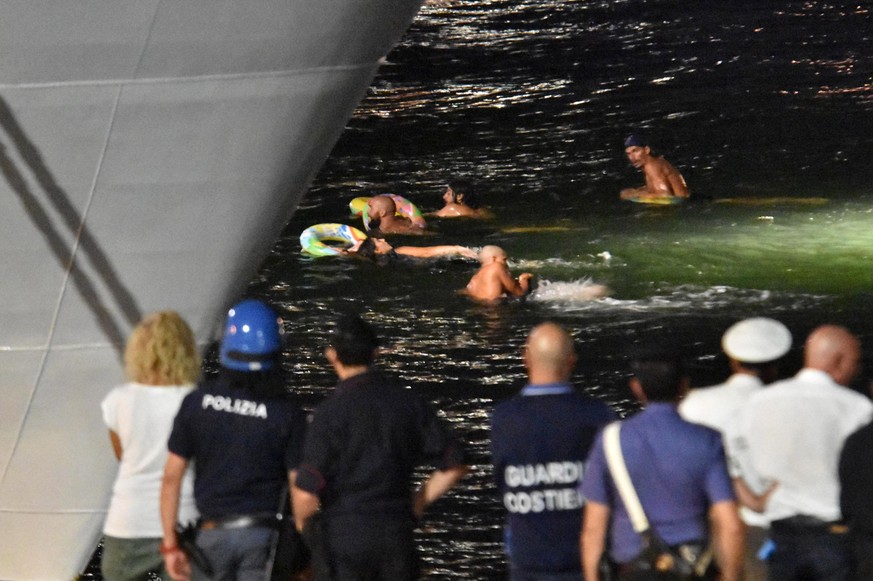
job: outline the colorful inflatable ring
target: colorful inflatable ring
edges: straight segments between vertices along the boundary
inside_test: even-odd
[[[422,228],[426,228],[426,222],[420,210],[409,200],[401,196],[394,194],[379,194],[391,197],[394,201],[397,209],[395,214],[409,219],[412,224]],[[354,216],[362,216],[365,228],[368,229],[370,220],[367,211],[367,203],[370,197],[356,197],[349,204],[350,210]]]
[[[323,223],[308,227],[300,234],[300,244],[304,253],[317,257],[339,255],[344,250],[355,246],[367,238],[366,234],[356,228],[348,225],[336,223]],[[325,242],[332,242],[339,243],[339,245],[330,245]]]
[[[663,196],[644,195],[636,197],[627,198],[626,201],[643,204],[656,205],[674,205],[683,203],[687,198],[675,196]]]

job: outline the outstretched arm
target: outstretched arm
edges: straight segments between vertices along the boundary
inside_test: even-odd
[[[455,245],[440,245],[436,246],[427,246],[423,247],[411,246],[405,246],[397,247],[393,250],[398,254],[420,258],[427,258],[457,255],[476,259],[477,253],[472,249],[467,247]]]

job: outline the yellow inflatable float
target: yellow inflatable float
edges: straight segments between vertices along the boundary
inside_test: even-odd
[[[391,197],[396,206],[396,214],[409,219],[411,223],[422,228],[426,227],[426,221],[423,216],[421,211],[409,200],[401,196],[394,194],[379,194],[381,195]],[[369,229],[369,217],[367,211],[367,203],[371,197],[356,197],[350,202],[349,207],[352,215],[362,217],[365,229]]]
[[[340,255],[345,250],[356,247],[367,238],[366,234],[360,230],[349,225],[336,223],[323,223],[308,227],[300,234],[300,242],[303,253],[317,257]]]

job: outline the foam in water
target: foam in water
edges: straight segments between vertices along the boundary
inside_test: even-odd
[[[537,288],[530,294],[530,300],[545,302],[567,302],[571,303],[582,302],[588,302],[606,297],[611,294],[611,290],[604,285],[594,282],[589,278],[569,282],[542,280],[538,281]]]

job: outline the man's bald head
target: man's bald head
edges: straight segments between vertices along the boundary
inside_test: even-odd
[[[374,218],[380,218],[384,216],[393,216],[396,212],[396,205],[393,199],[388,196],[375,196],[368,201],[369,215]]]
[[[501,247],[494,245],[486,245],[481,248],[478,255],[479,260],[481,264],[488,264],[496,259],[501,260],[505,260],[507,256],[505,251]]]
[[[555,323],[548,322],[539,325],[532,330],[525,345],[524,360],[528,371],[530,383],[537,384],[563,382],[568,381],[576,364],[576,356],[572,338],[564,329]]]
[[[856,376],[859,371],[861,352],[860,340],[844,327],[833,325],[824,325],[814,329],[807,339],[805,347],[805,367],[821,370],[829,374],[838,384],[849,385]]]

